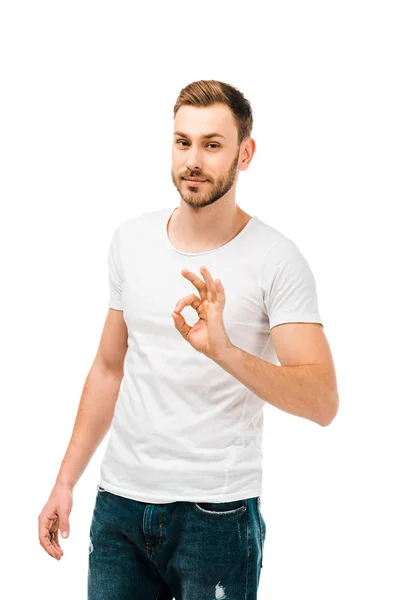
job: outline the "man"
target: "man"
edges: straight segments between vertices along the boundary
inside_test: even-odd
[[[194,82],[182,90],[175,105],[171,176],[181,198],[179,207],[151,211],[121,223],[113,233],[108,256],[110,292],[109,310],[94,363],[86,380],[72,437],[50,497],[39,518],[39,536],[42,547],[57,560],[64,554],[58,542],[58,530],[68,532],[73,489],[111,424],[111,433],[103,461],[90,532],[88,583],[88,600],[235,598],[256,599],[262,563],[266,526],[261,510],[263,409],[266,403],[326,427],[338,411],[338,396],[333,359],[322,327],[313,273],[294,242],[269,225],[239,208],[235,201],[238,172],[248,169],[256,148],[251,132],[253,122],[250,104],[236,88],[215,80]]]

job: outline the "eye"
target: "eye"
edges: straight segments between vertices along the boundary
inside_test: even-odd
[[[219,144],[217,143],[211,142],[206,145],[208,146],[213,145],[211,146],[219,147]],[[182,144],[180,143],[187,144],[188,142],[184,140],[177,140],[177,145]]]

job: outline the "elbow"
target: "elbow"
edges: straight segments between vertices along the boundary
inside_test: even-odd
[[[337,392],[333,395],[333,399],[329,403],[325,403],[324,411],[322,412],[320,417],[319,424],[323,427],[330,425],[335,418],[338,412],[339,406],[339,397]]]

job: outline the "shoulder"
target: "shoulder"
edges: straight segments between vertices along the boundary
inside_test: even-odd
[[[133,217],[130,217],[123,220],[116,226],[114,231],[118,231],[121,236],[130,235],[139,230],[142,236],[143,236],[147,229],[152,227],[156,224],[162,223],[168,216],[168,215],[172,210],[172,208],[164,208],[143,212]]]
[[[261,253],[261,288],[267,288],[273,286],[276,288],[282,284],[295,287],[301,281],[313,285],[314,281],[314,277],[308,260],[295,241],[277,229],[259,220],[257,228],[259,232],[258,239],[259,248],[262,248]]]
[[[261,251],[265,262],[269,262],[275,258],[278,259],[283,256],[288,256],[297,254],[300,251],[295,242],[281,231],[265,222],[257,217],[255,217],[255,226],[254,231],[258,247]]]

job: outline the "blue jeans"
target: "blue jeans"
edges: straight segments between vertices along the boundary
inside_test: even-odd
[[[115,495],[98,486],[90,531],[88,578],[88,600],[256,600],[262,565],[266,525],[260,509],[260,496],[222,503],[177,501],[163,504],[146,503]]]

